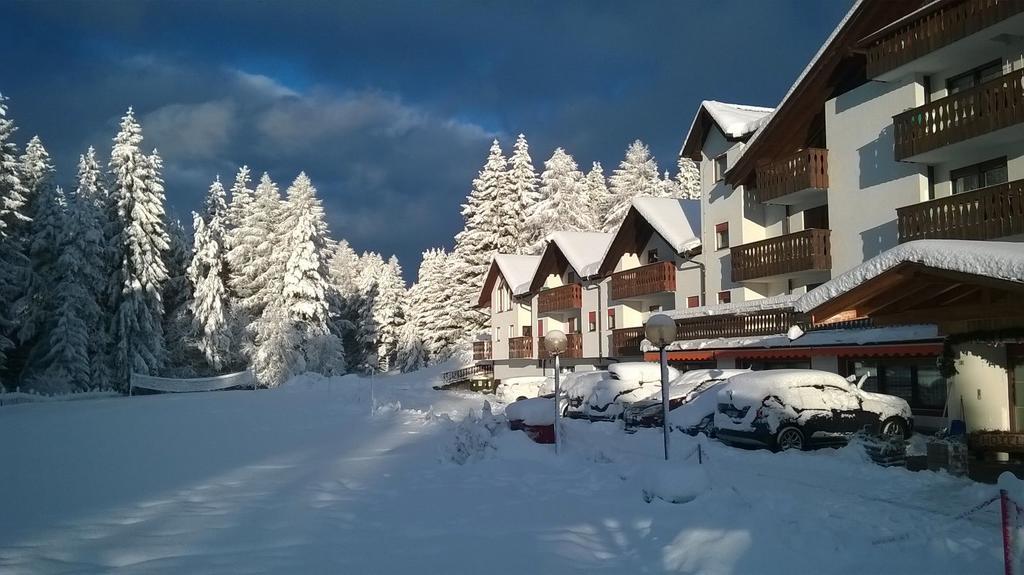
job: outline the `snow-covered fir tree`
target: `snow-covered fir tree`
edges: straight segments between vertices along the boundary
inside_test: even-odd
[[[636,140],[628,148],[624,159],[609,179],[609,202],[606,206],[602,230],[606,232],[613,232],[626,216],[633,198],[639,196],[658,196],[662,185],[656,161],[651,156],[648,148],[641,140]]]
[[[210,187],[206,199],[205,214],[194,214],[194,246],[188,273],[193,295],[190,305],[194,338],[207,363],[215,373],[222,373],[232,360],[232,336],[228,319],[228,296],[225,282],[226,274],[226,234],[225,225],[228,214],[225,191],[218,177]]]
[[[401,329],[405,322],[405,306],[406,289],[402,276],[402,270],[396,256],[391,256],[386,265],[382,268],[377,281],[377,293],[373,303],[373,310],[374,322],[377,328],[377,358],[379,369],[384,372],[392,370],[395,366],[395,356],[398,346],[398,341]]]
[[[350,368],[361,373],[368,374],[376,372],[379,368],[377,354],[378,350],[379,332],[374,311],[379,292],[379,281],[387,265],[379,254],[374,252],[366,252],[360,257],[358,282],[359,296],[358,300],[359,306],[353,313],[355,327],[354,346],[346,350],[351,354]]]
[[[230,190],[230,201],[224,223],[227,235],[227,247],[230,251],[233,246],[235,232],[240,229],[249,210],[249,206],[254,198],[254,191],[251,187],[251,174],[248,166],[244,165],[238,169],[233,185]]]
[[[603,225],[604,208],[610,204],[610,195],[607,180],[605,176],[602,164],[599,162],[593,162],[591,169],[585,176],[586,196],[588,205],[585,207],[591,210],[591,218],[600,225]]]
[[[516,238],[514,251],[506,253],[527,253],[531,246],[542,240],[546,232],[529,226],[526,221],[526,215],[534,204],[539,200],[539,194],[537,190],[538,178],[530,156],[528,143],[524,135],[519,134],[508,162],[508,183],[511,195],[517,214],[513,216],[519,230],[510,229],[509,233]]]
[[[264,172],[256,188],[252,202],[231,235],[231,246],[228,256],[230,274],[229,285],[241,308],[252,319],[258,318],[268,302],[280,296],[286,260],[280,246],[283,241],[284,228],[281,223],[284,208],[277,185]]]
[[[0,94],[0,384],[5,384],[6,380],[3,375],[6,367],[7,352],[14,348],[13,335],[16,325],[11,303],[21,295],[22,281],[28,267],[28,261],[23,252],[17,233],[30,219],[25,210],[28,193],[22,182],[18,167],[18,150],[13,138],[16,128],[14,122],[7,117],[6,99]]]
[[[114,140],[110,161],[112,193],[117,205],[121,231],[115,240],[119,250],[120,268],[114,276],[115,316],[113,320],[113,343],[115,351],[118,385],[126,386],[131,373],[151,374],[161,370],[165,359],[165,344],[162,326],[163,308],[162,292],[169,275],[163,258],[170,244],[164,217],[164,192],[161,174],[162,163],[157,152],[147,156],[140,148],[143,138],[141,128],[130,108],[121,121],[120,130]]]
[[[660,180],[658,190],[656,196],[666,198],[674,198],[679,197],[679,189],[678,182],[670,175],[669,171],[666,170]]]
[[[198,350],[192,327],[192,315],[190,305],[192,299],[193,287],[188,275],[188,270],[192,255],[192,238],[183,223],[176,219],[167,222],[167,230],[169,245],[164,258],[168,276],[163,288],[163,303],[164,307],[163,328],[167,356],[163,374],[173,377],[193,377],[201,374],[206,375],[208,370],[202,369],[203,358]]]
[[[427,365],[427,352],[420,332],[411,320],[406,322],[401,329],[397,345],[395,367],[404,373],[415,371]]]
[[[541,175],[540,198],[527,215],[527,221],[530,228],[552,231],[595,231],[600,225],[588,200],[589,189],[584,177],[573,158],[561,148],[557,148],[550,159],[545,162],[545,169]],[[544,240],[532,246],[531,253],[540,253]]]
[[[431,364],[440,363],[450,358],[455,351],[463,334],[452,298],[449,265],[450,256],[442,249],[431,249],[423,252],[416,283],[410,291],[410,306],[416,328],[424,342],[428,358]]]
[[[676,181],[678,188],[678,193],[677,197],[685,199],[699,199],[701,196],[701,185],[699,168],[693,160],[684,156],[680,156],[677,165],[678,171],[676,177]]]
[[[27,227],[26,255],[30,263],[22,292],[15,303],[16,316],[19,324],[18,339],[22,345],[31,345],[35,338],[50,320],[53,310],[52,296],[54,287],[55,269],[61,246],[61,237],[65,230],[64,212],[66,208],[64,193],[54,184],[55,171],[49,154],[36,135],[30,140],[20,161],[20,172],[30,199],[27,209],[31,219]]]
[[[356,327],[362,305],[359,287],[360,262],[359,257],[346,240],[339,240],[331,249],[327,264],[329,285],[329,328],[333,334],[341,338],[346,355],[347,363],[356,366],[362,362]]]
[[[104,386],[107,382],[95,380],[94,361],[103,361],[92,343],[95,337],[102,337],[95,328],[100,318],[100,311],[93,285],[102,279],[89,254],[95,251],[99,238],[89,230],[94,224],[88,205],[90,198],[76,194],[68,200],[70,204],[67,209],[60,212],[61,231],[59,235],[58,258],[53,268],[52,313],[41,340],[38,357],[34,363],[40,367],[29,380],[30,387],[40,393],[66,393]],[[63,196],[58,187],[56,195]]]

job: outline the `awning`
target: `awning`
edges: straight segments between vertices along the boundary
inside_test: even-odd
[[[896,344],[839,346],[769,348],[739,348],[692,351],[670,351],[667,358],[671,361],[708,361],[720,358],[770,359],[806,359],[824,356],[844,358],[861,357],[932,357],[941,355],[943,347],[941,342]],[[649,361],[656,361],[660,358],[658,352],[647,352],[644,358]]]

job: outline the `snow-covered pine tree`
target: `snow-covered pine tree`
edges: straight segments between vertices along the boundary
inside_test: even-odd
[[[595,219],[595,212],[589,207],[588,186],[574,159],[561,148],[557,148],[550,159],[545,162],[545,169],[541,176],[540,199],[532,208],[527,217],[528,225],[533,229],[552,231],[594,231],[601,225]],[[540,253],[544,240],[532,246],[531,253]]]
[[[510,222],[507,233],[511,234],[514,239],[514,251],[506,253],[526,253],[530,246],[534,244],[538,238],[543,238],[544,232],[526,227],[526,216],[531,206],[537,202],[539,195],[537,191],[538,179],[529,151],[528,142],[523,134],[519,134],[508,162],[508,171],[507,175],[512,212],[508,217]],[[512,225],[519,227],[516,230]]]
[[[379,335],[374,312],[379,291],[379,281],[387,264],[377,252],[366,252],[360,257],[358,282],[359,296],[359,308],[353,312],[355,327],[355,344],[352,349],[346,349],[352,356],[350,363],[351,370],[370,375],[378,370],[378,360],[377,356]]]
[[[250,169],[246,164],[239,168],[230,191],[230,202],[225,219],[225,227],[227,231],[227,249],[233,248],[233,243],[236,232],[241,226],[249,210],[249,204],[254,200],[254,191],[251,187],[251,180]]]
[[[427,352],[420,332],[411,320],[406,322],[401,329],[397,345],[395,367],[404,373],[415,371],[427,365]]]
[[[228,215],[225,190],[218,177],[209,188],[206,200],[205,213],[201,215],[194,215],[194,247],[187,273],[192,289],[193,296],[189,305],[191,311],[193,336],[207,363],[214,373],[222,373],[233,359],[230,325],[228,319],[228,296],[225,283],[226,271],[225,221]]]
[[[89,255],[98,245],[98,234],[90,233],[90,227],[94,225],[88,204],[92,199],[75,194],[69,200],[68,209],[60,212],[61,231],[59,235],[58,258],[53,268],[52,315],[39,346],[40,354],[34,363],[40,367],[29,380],[29,386],[39,393],[66,393],[104,386],[107,382],[94,380],[94,360],[100,360],[92,343],[96,324],[100,316],[100,310],[92,283],[102,279]],[[64,196],[58,187],[55,195]]]
[[[585,176],[586,195],[589,209],[591,210],[591,218],[600,225],[603,225],[603,220],[606,207],[610,204],[610,195],[608,187],[607,179],[604,174],[603,167],[600,162],[593,162],[591,169]]]
[[[165,360],[165,344],[162,326],[163,308],[162,290],[168,278],[164,255],[170,246],[165,222],[163,182],[161,175],[162,163],[157,152],[147,156],[140,148],[143,138],[141,128],[130,107],[121,122],[119,133],[114,139],[110,162],[112,193],[117,205],[121,231],[115,241],[119,248],[120,268],[114,276],[115,311],[113,337],[117,385],[127,386],[130,373],[152,374],[161,369]]]
[[[254,198],[231,239],[232,245],[228,255],[230,273],[229,284],[233,293],[238,296],[241,306],[251,318],[258,318],[269,301],[280,296],[286,258],[279,246],[283,240],[283,227],[281,223],[284,208],[278,188],[265,172],[255,190]]]
[[[666,170],[659,182],[659,186],[657,194],[657,197],[670,198],[675,198],[679,196],[679,186],[675,179],[670,175],[669,171]]]
[[[379,369],[384,372],[394,369],[399,336],[401,329],[405,322],[405,303],[406,289],[402,275],[402,270],[396,256],[392,255],[388,262],[382,269],[377,282],[377,296],[374,300],[373,309],[374,322],[377,327],[377,359]]]
[[[89,293],[93,305],[85,304],[85,320],[91,331],[88,340],[88,354],[91,372],[91,385],[97,389],[111,386],[112,368],[110,362],[110,338],[109,329],[111,317],[105,284],[114,268],[108,241],[108,235],[114,223],[110,197],[93,147],[89,147],[85,154],[80,156],[77,178],[77,186],[71,203],[74,207],[74,213],[71,219],[79,243],[76,247],[81,250],[81,263],[78,269],[84,287]]]
[[[31,220],[27,227],[27,242],[24,248],[30,264],[22,292],[15,303],[16,316],[19,324],[18,337],[20,345],[32,346],[36,337],[48,324],[51,319],[53,310],[52,292],[54,288],[55,268],[60,251],[62,235],[65,231],[64,212],[66,208],[66,198],[53,182],[55,171],[49,154],[36,135],[30,140],[20,161],[20,172],[30,200],[27,206]]]
[[[448,261],[452,257],[441,248],[428,250],[423,253],[416,284],[410,295],[411,307],[420,336],[424,343],[430,363],[435,364],[445,361],[451,357],[463,336],[463,331],[453,302]]]
[[[625,217],[633,198],[639,196],[657,196],[661,185],[661,180],[655,159],[651,157],[648,147],[641,140],[636,140],[628,148],[624,159],[609,179],[610,200],[606,208],[602,231],[613,232]]]
[[[359,257],[346,240],[340,240],[333,246],[327,263],[329,284],[329,330],[342,340],[348,364],[355,366],[361,363],[360,346],[357,342],[357,334],[356,325],[362,305],[359,289]]]
[[[699,199],[701,196],[701,185],[699,168],[693,160],[684,156],[680,156],[678,160],[676,180],[678,188],[678,197],[685,199]]]
[[[162,374],[173,377],[193,377],[200,374],[208,374],[207,370],[202,369],[203,357],[198,351],[197,344],[193,334],[190,304],[193,296],[193,287],[188,275],[188,270],[191,260],[193,240],[183,223],[176,219],[167,223],[169,246],[164,257],[168,275],[163,291],[163,305],[165,310],[162,322],[166,349],[166,361]]]
[[[7,352],[14,346],[12,338],[16,325],[11,304],[20,294],[22,289],[22,279],[27,271],[28,263],[21,248],[21,243],[17,233],[29,220],[25,207],[28,193],[23,184],[18,170],[18,150],[13,138],[16,128],[14,122],[7,117],[6,99],[0,93],[0,385],[5,383],[4,373],[6,369]]]

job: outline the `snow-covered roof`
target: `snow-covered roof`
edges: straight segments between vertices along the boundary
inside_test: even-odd
[[[703,100],[695,115],[687,132],[680,155],[685,155],[686,143],[699,136],[694,131],[697,127],[702,111],[708,114],[724,134],[731,138],[741,138],[754,132],[766,122],[774,108],[720,102],[712,100]],[[703,131],[699,137],[703,137]]]
[[[882,253],[812,290],[798,299],[794,306],[797,311],[808,312],[894,267],[905,262],[919,263],[933,268],[1024,283],[1024,243],[964,240],[918,240],[905,243]]]
[[[800,298],[800,294],[790,295],[784,294],[782,295],[748,301],[680,309],[663,312],[674,319],[705,316],[739,314],[793,307],[795,301]]]
[[[592,232],[557,231],[550,234],[548,240],[554,243],[580,277],[588,277],[596,275],[605,253],[614,236],[610,233]]]
[[[502,275],[512,291],[513,295],[521,295],[529,291],[530,283],[540,261],[540,256],[526,255],[497,254],[493,257]]]
[[[649,197],[637,197],[632,200],[632,205],[644,218],[672,247],[676,253],[683,253],[700,247],[701,213],[699,200]]]
[[[669,351],[693,351],[717,349],[754,348],[797,348],[831,346],[880,344],[884,343],[933,341],[939,339],[938,327],[931,324],[872,328],[853,328],[811,331],[794,340],[790,340],[787,334],[686,340],[675,341],[665,348]],[[653,351],[657,350],[644,341],[644,351]]]

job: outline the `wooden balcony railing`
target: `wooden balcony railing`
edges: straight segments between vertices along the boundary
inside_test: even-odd
[[[492,357],[491,341],[475,341],[473,344],[473,356],[475,361],[490,360]]]
[[[966,0],[958,3],[948,3],[918,17],[910,19],[903,25],[882,34],[868,44],[866,54],[867,76],[873,78],[899,67],[1019,13],[1024,12],[1024,0]]]
[[[508,339],[509,354],[509,358],[514,359],[531,359],[534,357],[533,346],[533,338],[529,336],[523,337],[513,337]]]
[[[674,292],[676,288],[676,276],[674,264],[669,261],[663,261],[615,273],[611,277],[611,300],[618,300],[663,292]]]
[[[778,334],[787,332],[790,327],[804,322],[804,316],[796,312],[791,308],[774,309],[743,315],[730,315],[702,316],[676,319],[676,340],[686,340],[727,337],[737,337]]]
[[[565,352],[561,357],[566,358],[583,358],[582,333],[566,333],[567,343],[567,348]],[[539,354],[540,359],[550,359],[551,355],[547,352],[541,340]]]
[[[828,149],[808,148],[774,162],[762,164],[757,169],[756,175],[758,200],[764,203],[794,193],[810,189],[828,189]]]
[[[582,306],[582,292],[580,284],[569,284],[558,287],[541,291],[538,295],[538,313],[545,313],[573,309],[580,309]]]
[[[754,279],[812,271],[829,270],[831,266],[830,245],[830,230],[808,229],[802,231],[743,245],[731,248],[732,272],[732,281],[737,282]]]
[[[1024,69],[1019,69],[970,89],[937,100],[894,116],[895,159],[899,161],[926,152],[1024,122]]]
[[[493,366],[489,364],[471,366],[457,370],[450,371],[442,373],[442,381],[444,385],[449,385],[464,381],[467,381],[475,377],[493,377]]]
[[[922,239],[955,239],[986,240],[1024,233],[1024,179],[1009,182],[903,207],[896,209],[900,242]]]
[[[611,352],[614,357],[618,357],[637,356],[642,355],[641,347],[641,343],[645,338],[643,327],[632,327],[612,330],[612,337]]]

